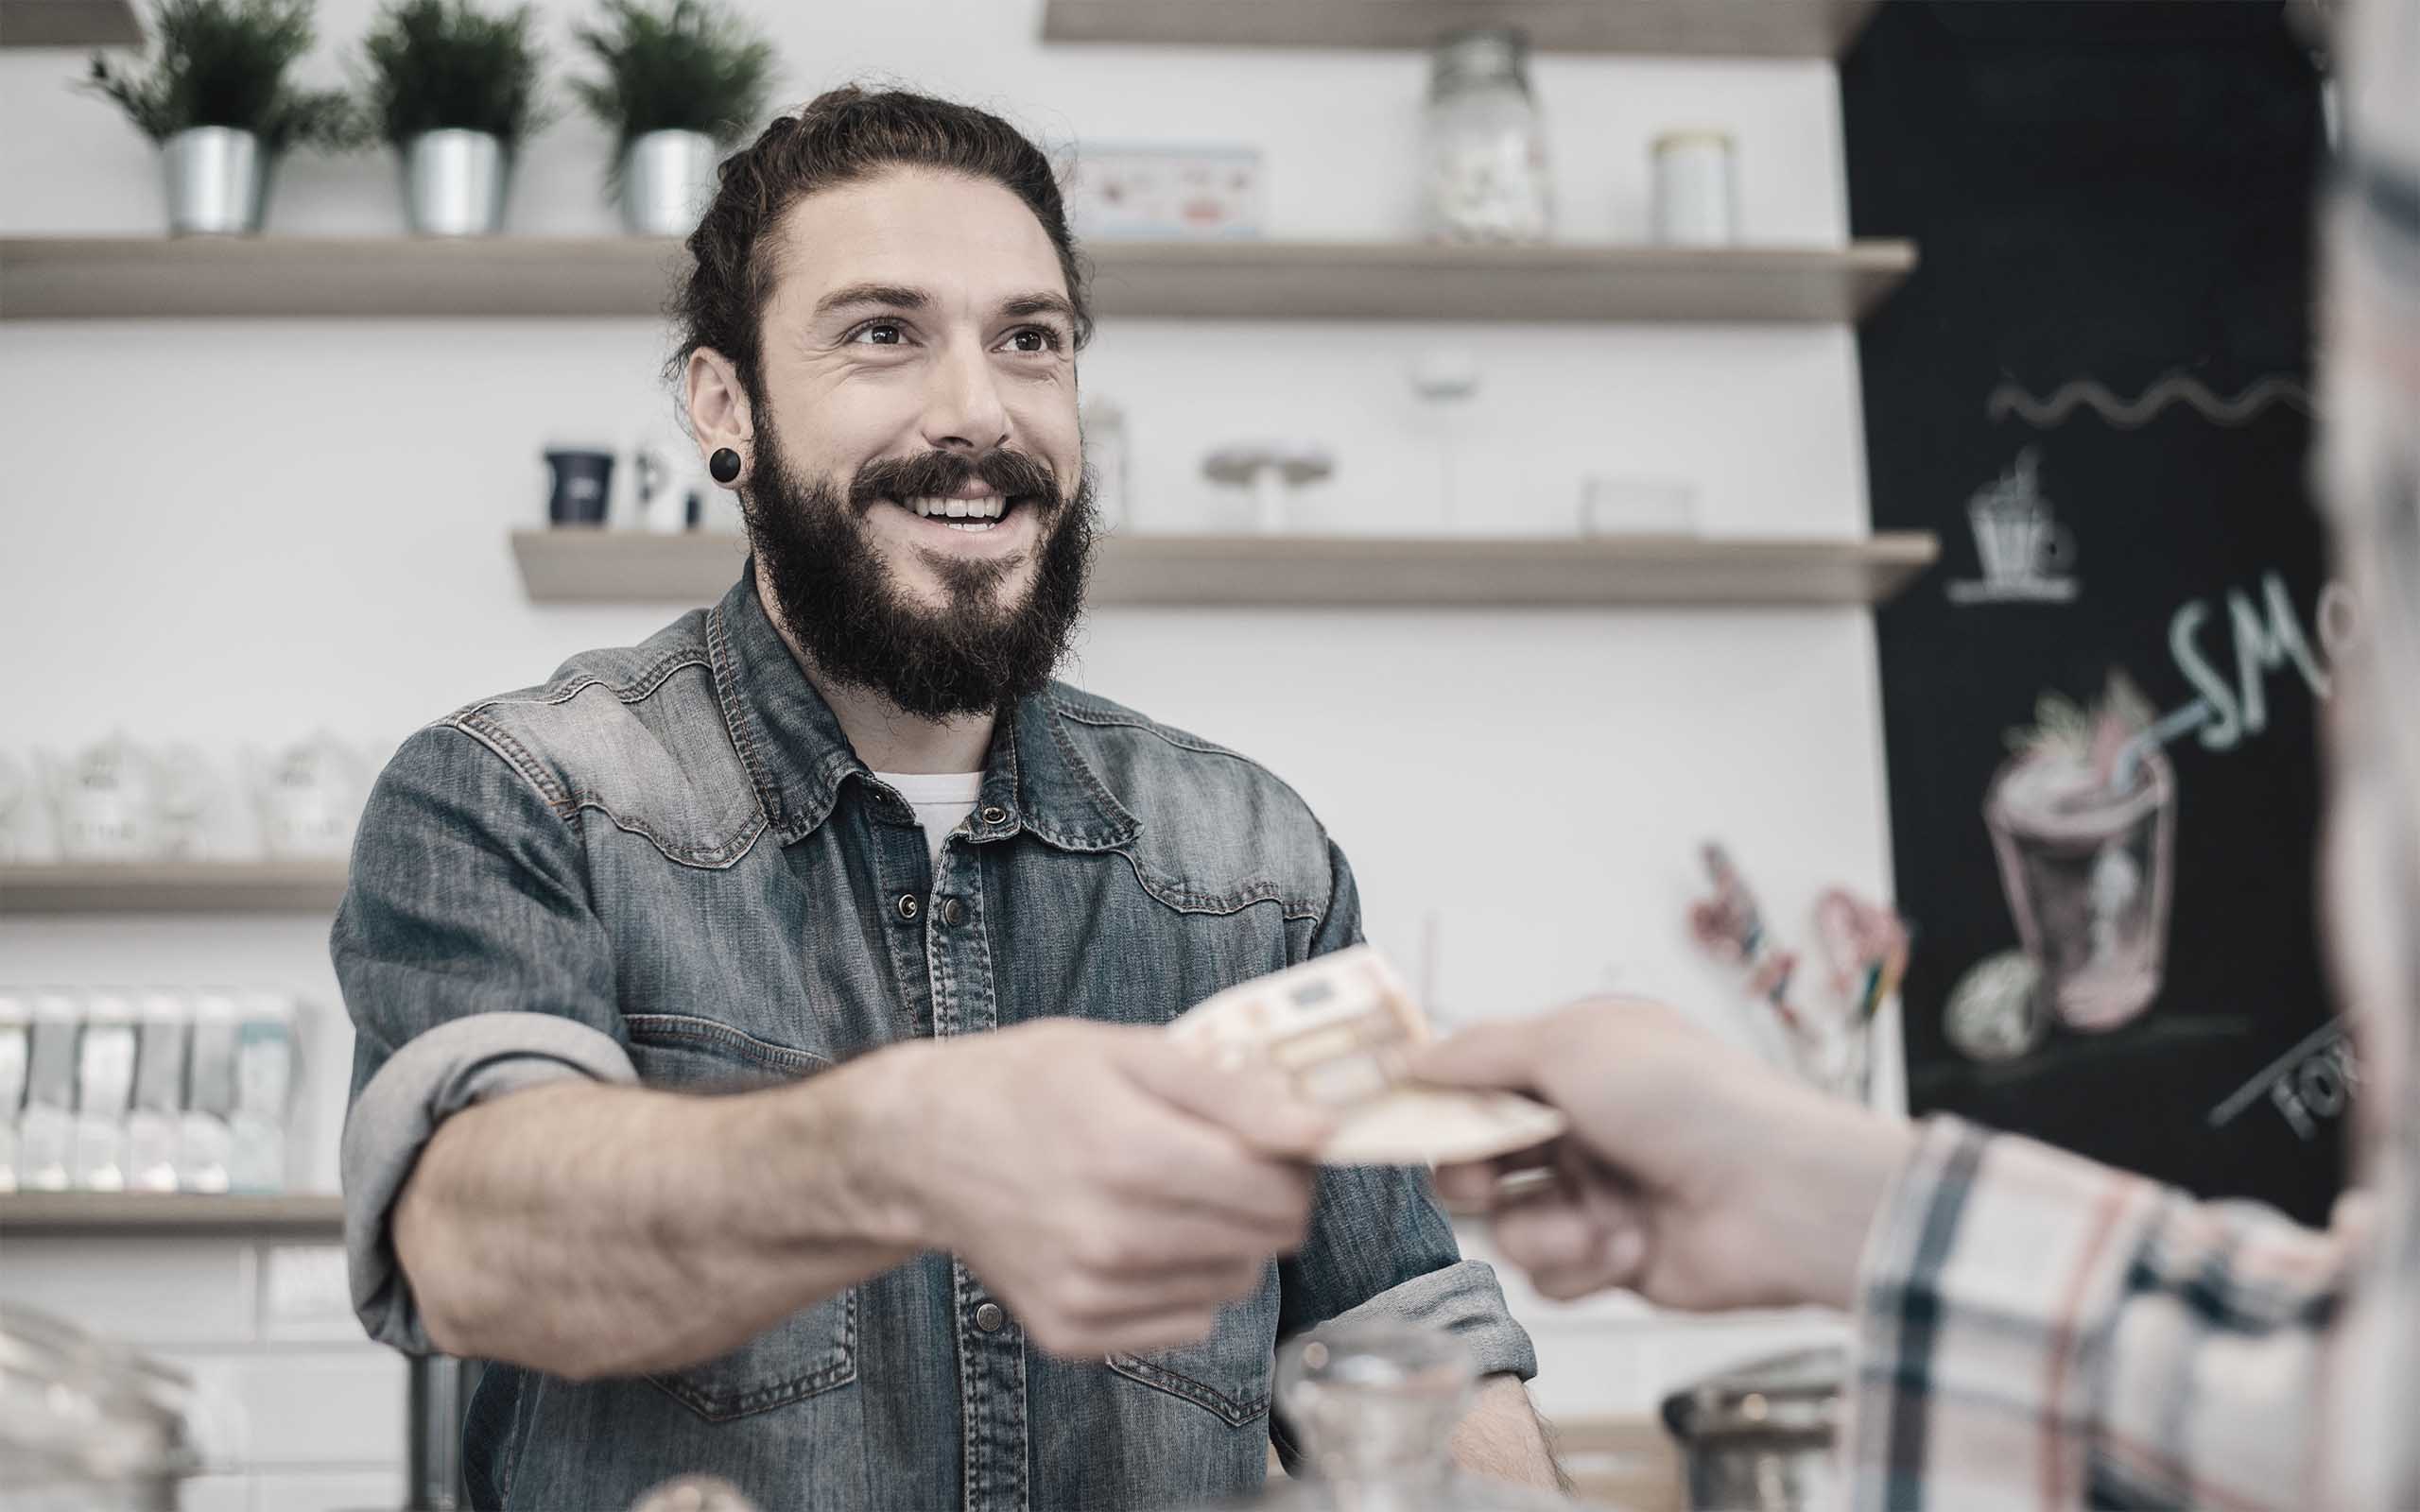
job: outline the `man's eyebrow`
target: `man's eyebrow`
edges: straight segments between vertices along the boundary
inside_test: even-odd
[[[1000,314],[1013,318],[1042,315],[1056,315],[1073,323],[1076,312],[1070,301],[1059,294],[1048,292],[1039,292],[1023,295],[1004,301],[1000,308]]]
[[[868,306],[908,310],[922,310],[933,302],[925,292],[911,287],[867,283],[846,286],[825,296],[817,304],[815,314],[820,317],[848,308]]]

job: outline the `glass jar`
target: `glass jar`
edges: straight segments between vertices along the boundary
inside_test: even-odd
[[[1530,1487],[1459,1473],[1448,1457],[1452,1431],[1472,1405],[1478,1370],[1464,1349],[1449,1334],[1392,1320],[1375,1319],[1334,1325],[1287,1347],[1278,1362],[1275,1402],[1303,1445],[1302,1479],[1274,1481],[1249,1501],[1230,1504],[1238,1512],[1570,1512],[1580,1504]]]
[[[179,1484],[202,1468],[189,1432],[197,1404],[189,1378],[156,1362],[97,1340],[54,1318],[10,1304],[0,1304],[0,1501],[14,1512],[165,1512],[179,1504]]]
[[[1448,34],[1435,47],[1427,105],[1425,184],[1426,230],[1431,240],[1541,244],[1549,238],[1552,218],[1551,187],[1543,128],[1527,80],[1527,37],[1513,28],[1478,28]]]

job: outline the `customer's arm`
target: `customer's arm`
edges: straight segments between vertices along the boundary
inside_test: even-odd
[[[1859,1507],[1904,1506],[1918,1477],[1924,1506],[2183,1505],[2293,1511],[2322,1505],[2321,1441],[2331,1349],[2363,1246],[2358,1200],[2342,1203],[2335,1228],[2314,1232],[2251,1203],[2211,1203],[2035,1143],[1943,1120],[1928,1124],[1874,1225],[1856,1302],[1857,1366],[1847,1447]]]
[[[1077,1356],[1172,1346],[1205,1335],[1220,1304],[1261,1284],[1270,1259],[1300,1242],[1312,1192],[1304,1158],[1327,1130],[1274,1076],[1217,1072],[1153,1031],[1052,1020],[985,1036],[979,1045],[909,1041],[802,1082],[720,1097],[638,1089],[617,1005],[614,946],[588,902],[574,815],[559,814],[515,768],[461,731],[441,726],[413,738],[382,776],[366,813],[333,950],[357,1035],[355,1091],[343,1143],[348,1239],[355,1306],[374,1338],[581,1376],[666,1368],[711,1357],[791,1313],[927,1247],[960,1253],[1043,1349]]]
[[[1497,1213],[1495,1240],[1547,1295],[1568,1297],[1620,1285],[1667,1305],[1703,1309],[1809,1303],[1854,1309],[1858,1347],[1848,1445],[1853,1507],[1979,1509],[2130,1503],[2290,1510],[2313,1506],[2324,1375],[2360,1246],[2354,1222],[2322,1235],[2244,1204],[2210,1204],[2068,1155],[1944,1120],[1918,1129],[1819,1095],[1720,1045],[1664,1008],[1629,1003],[1586,1005],[1532,1022],[1485,1026],[1433,1049],[1421,1070],[1439,1080],[1530,1090],[1570,1115],[1573,1133],[1557,1151],[1559,1187]],[[1483,1202],[1493,1173],[1467,1167],[1440,1174],[1441,1185]]]

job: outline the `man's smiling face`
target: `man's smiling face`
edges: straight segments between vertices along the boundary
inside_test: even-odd
[[[775,289],[763,317],[758,412],[782,440],[780,461],[795,479],[842,493],[888,571],[894,589],[925,610],[967,609],[953,591],[970,581],[988,580],[994,611],[1012,611],[1030,595],[1042,542],[1080,476],[1073,315],[1054,246],[1028,206],[1001,185],[952,174],[904,168],[805,198],[787,211],[776,230]],[[1059,480],[1056,496],[1018,496],[982,475],[999,453],[1019,454]],[[932,489],[919,497],[889,497],[890,490]]]
[[[957,174],[905,167],[803,198],[776,223],[768,270],[775,285],[762,316],[750,481],[742,490],[757,554],[785,623],[821,671],[882,693],[907,712],[933,717],[990,712],[1040,685],[1056,661],[1080,609],[1092,524],[1078,425],[1075,316],[1054,246],[1028,206],[1001,185]]]

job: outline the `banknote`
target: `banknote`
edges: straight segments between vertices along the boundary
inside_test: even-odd
[[[1552,1108],[1514,1093],[1445,1088],[1420,1083],[1409,1074],[1409,1063],[1434,1033],[1410,991],[1375,949],[1364,945],[1326,954],[1313,961],[1229,988],[1196,1005],[1174,1021],[1169,1033],[1222,1066],[1266,1065],[1288,1076],[1302,1097],[1335,1111],[1339,1126],[1319,1156],[1327,1164],[1443,1164],[1489,1159],[1534,1147],[1562,1134],[1565,1121]]]

